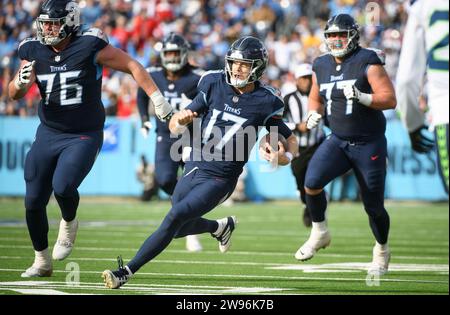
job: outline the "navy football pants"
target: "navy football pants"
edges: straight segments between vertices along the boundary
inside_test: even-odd
[[[190,235],[205,233],[207,232],[212,233],[217,230],[219,224],[214,220],[208,220],[201,217],[209,212],[226,199],[233,191],[237,182],[237,177],[232,179],[212,176],[203,172],[197,168],[192,168],[187,166],[184,175],[177,183],[172,199],[172,207],[157,230],[146,239],[134,258],[127,264],[133,273],[140,269],[144,264],[151,260],[164,250],[174,238],[178,238]]]
[[[177,140],[167,139],[166,140],[166,136],[158,136],[156,147],[155,156],[155,173],[156,181],[162,190],[169,195],[173,194],[177,181],[178,173],[178,169],[185,164],[180,160],[176,161],[172,160],[170,155],[170,151],[172,144]],[[180,155],[181,157],[181,152],[178,152]]]
[[[78,133],[64,133],[41,124],[37,129],[36,138],[26,158],[24,169],[24,176],[26,183],[26,194],[25,199],[26,219],[31,239],[35,250],[40,251],[48,247],[48,224],[46,212],[46,207],[53,190],[63,215],[63,219],[74,219],[77,210],[79,197],[77,189],[92,167],[103,142],[103,131]]]
[[[376,239],[381,245],[387,242],[389,227],[389,217],[387,212],[384,207],[384,198],[387,156],[387,143],[384,135],[374,140],[368,142],[354,143],[340,139],[333,134],[321,144],[310,161],[306,175],[305,183],[305,187],[311,189],[319,189],[323,188],[331,181],[347,172],[348,170],[353,169],[360,187],[361,195],[365,210],[369,216],[369,222]],[[314,205],[312,210],[309,206],[314,222],[323,221],[316,218],[323,218],[325,209],[317,209]]]

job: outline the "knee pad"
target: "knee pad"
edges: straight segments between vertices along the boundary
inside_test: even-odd
[[[304,187],[315,190],[324,188],[323,187],[323,184],[320,178],[316,177],[306,177],[305,180]]]
[[[61,183],[53,183],[53,186],[54,194],[57,195],[64,197],[72,197],[76,195],[77,193],[77,187],[71,184],[66,181],[65,181]]]

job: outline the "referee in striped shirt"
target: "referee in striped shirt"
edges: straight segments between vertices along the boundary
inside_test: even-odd
[[[299,156],[291,162],[291,169],[296,179],[297,187],[300,193],[300,197],[304,206],[303,219],[304,226],[311,227],[311,220],[309,212],[306,206],[304,184],[305,176],[308,164],[315,151],[323,140],[325,136],[323,130],[322,120],[317,127],[311,130],[306,129],[306,119],[308,111],[308,97],[312,84],[312,66],[309,64],[301,64],[296,67],[294,74],[295,75],[297,90],[285,96],[284,99],[285,106],[284,117],[286,124],[293,132],[296,136],[299,144]]]

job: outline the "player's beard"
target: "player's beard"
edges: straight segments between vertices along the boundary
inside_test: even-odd
[[[239,88],[245,87],[248,83],[249,79],[249,74],[246,79],[241,79],[234,75],[230,75],[230,81],[232,86]]]
[[[343,40],[339,39],[340,40],[327,40],[327,45],[333,56],[338,57],[342,57],[346,54],[349,42],[345,43]]]

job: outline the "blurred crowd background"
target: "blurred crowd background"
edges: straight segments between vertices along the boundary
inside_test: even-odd
[[[367,1],[345,0],[225,0],[80,0],[79,4],[81,9],[81,22],[89,26],[100,28],[107,34],[111,44],[126,51],[146,67],[159,65],[159,43],[170,31],[184,35],[191,45],[190,62],[197,67],[207,70],[224,68],[224,55],[232,42],[243,35],[254,35],[263,40],[269,51],[269,65],[263,80],[281,90],[283,96],[295,89],[294,71],[298,64],[312,61],[326,50],[323,41],[323,30],[327,20],[336,13],[349,13],[356,19],[360,26],[362,47],[382,48],[386,54],[386,69],[394,81],[401,44],[401,34],[407,18],[408,1],[392,0]],[[11,101],[7,95],[7,85],[18,68],[20,61],[17,55],[17,47],[21,40],[34,35],[33,22],[38,14],[41,1],[25,0],[0,0],[0,115],[35,116],[40,98],[38,89],[35,85],[21,101]],[[104,69],[102,98],[107,114],[123,118],[138,115],[136,105],[136,83],[129,75]],[[388,118],[396,118],[395,113],[386,112]]]

